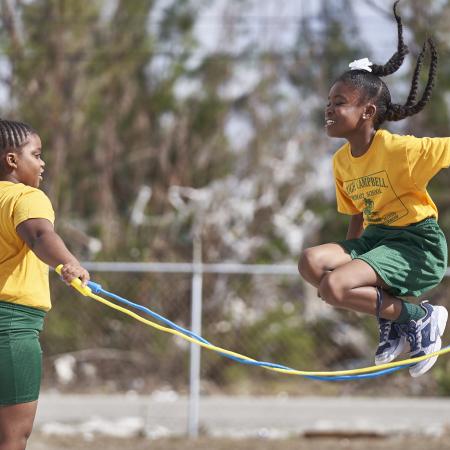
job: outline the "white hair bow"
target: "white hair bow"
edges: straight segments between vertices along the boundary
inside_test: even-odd
[[[369,72],[372,72],[371,66],[374,64],[367,58],[362,58],[364,59],[355,60],[349,64],[350,69],[353,70],[365,70]]]

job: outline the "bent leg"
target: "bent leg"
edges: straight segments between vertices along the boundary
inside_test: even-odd
[[[352,261],[351,256],[339,245],[335,243],[329,243],[305,249],[302,253],[298,264],[298,268],[301,275],[304,279],[314,286],[318,287],[324,275],[342,265]]]
[[[37,401],[5,406],[0,406],[0,450],[24,450],[32,430],[37,407]]]
[[[388,287],[369,264],[359,259],[355,259],[345,264],[326,274],[322,279],[319,286],[319,293],[322,299],[333,306],[373,315],[377,316],[377,296],[376,287],[380,287],[384,289],[383,301],[380,311],[380,317],[390,320],[395,320],[399,317],[402,307],[402,300],[389,294],[384,290]]]

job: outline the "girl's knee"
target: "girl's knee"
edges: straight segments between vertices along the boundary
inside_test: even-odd
[[[314,247],[308,248],[303,251],[300,256],[298,267],[299,272],[302,277],[309,281],[311,278],[315,278],[318,271],[320,271],[319,263],[318,258],[318,253]]]
[[[3,440],[5,441],[0,440],[0,450],[25,450],[27,445],[27,439],[21,439],[19,440],[16,439],[12,440]]]
[[[346,292],[345,288],[342,283],[338,276],[336,276],[334,272],[330,272],[323,277],[320,283],[319,288],[319,294],[322,299],[327,303],[333,306],[338,307],[342,307],[345,300]]]
[[[22,450],[26,449],[28,438],[30,437],[32,430],[32,426],[23,425],[16,428],[10,427],[6,429],[0,429],[0,450]]]
[[[4,436],[5,437],[0,436],[0,450],[26,450],[27,443],[30,433],[20,435]]]

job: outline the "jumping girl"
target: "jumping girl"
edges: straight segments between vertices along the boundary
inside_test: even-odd
[[[351,215],[346,240],[305,249],[299,261],[299,270],[304,279],[318,288],[319,296],[330,305],[373,315],[379,320],[380,339],[375,358],[375,364],[389,363],[409,347],[410,357],[419,357],[439,350],[448,315],[446,308],[423,301],[418,305],[407,301],[401,297],[418,297],[438,284],[444,276],[447,266],[447,247],[445,237],[437,222],[438,211],[427,191],[428,182],[442,169],[450,166],[450,138],[420,138],[396,135],[379,127],[386,121],[397,121],[413,115],[422,110],[430,98],[437,70],[437,52],[431,39],[426,42],[418,58],[408,99],[404,105],[392,103],[390,92],[381,77],[394,73],[401,65],[408,50],[403,41],[402,23],[396,9],[398,1],[393,6],[398,28],[398,50],[385,65],[374,65],[367,58],[350,63],[351,69],[338,77],[331,88],[325,113],[325,126],[329,137],[345,138],[347,142],[334,154],[333,163],[338,212]],[[421,66],[428,46],[431,58],[428,80],[421,99],[417,101],[418,82]],[[414,377],[422,375],[432,367],[438,357],[430,357],[410,367],[409,372]]]
[[[48,268],[63,264],[62,277],[67,284],[78,276],[85,285],[90,275],[69,251],[53,227],[54,213],[49,199],[39,188],[45,164],[42,158],[41,140],[35,131],[24,123],[0,119],[0,450],[24,450],[32,430],[40,388],[42,363],[39,333],[42,329],[45,315],[51,306],[49,289]]]

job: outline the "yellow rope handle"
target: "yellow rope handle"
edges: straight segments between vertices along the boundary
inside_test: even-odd
[[[71,286],[83,295],[91,298],[113,309],[121,312],[147,325],[164,332],[177,336],[202,347],[216,352],[235,357],[248,361],[257,362],[256,360],[244,355],[210,344],[205,343],[182,333],[176,330],[162,326],[142,317],[135,313],[123,307],[117,305],[93,293],[89,287],[83,285],[80,279],[76,278],[71,282]],[[265,369],[285,374],[307,376],[340,376],[361,374],[375,372],[386,369],[415,363],[450,352],[450,346],[423,356],[384,364],[355,369],[336,371],[304,371],[292,369],[284,369],[261,365]],[[61,264],[54,269],[60,276],[62,266]]]

